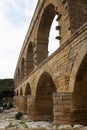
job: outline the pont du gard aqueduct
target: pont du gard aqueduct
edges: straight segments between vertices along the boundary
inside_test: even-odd
[[[55,125],[64,124],[74,124],[76,123],[87,124],[87,0],[39,0],[38,2],[32,19],[24,41],[19,57],[15,71],[14,77],[15,89],[15,96],[14,98],[15,104],[19,111],[23,112],[23,113],[28,115],[29,119],[35,121],[45,121],[52,120]],[[51,26],[55,16],[57,16],[56,20],[58,24],[55,29],[59,32],[56,38],[60,45],[59,47],[52,55],[48,56],[48,52],[49,34]]]

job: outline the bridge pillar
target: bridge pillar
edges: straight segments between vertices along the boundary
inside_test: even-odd
[[[41,40],[37,41],[37,65],[41,63],[42,61],[48,57],[48,41],[39,41]]]
[[[14,106],[18,107],[17,106],[17,97],[19,96],[14,96]]]
[[[14,104],[19,111],[19,105],[20,107],[19,102],[19,97],[21,96],[15,96],[14,99]]]
[[[71,115],[73,124],[78,124],[79,123],[80,124],[87,125],[87,104],[85,101],[87,100],[87,94],[85,91],[84,95],[81,91],[81,93],[77,92],[74,92],[73,95],[73,104],[72,102],[73,106],[71,110]],[[81,95],[82,93],[83,95]],[[85,105],[84,103],[85,102]]]
[[[71,110],[72,124],[78,124],[87,125],[87,108],[74,108]]]
[[[36,114],[35,107],[35,97],[31,96],[27,96],[27,114],[30,120],[35,120],[36,116],[36,115],[35,112]]]
[[[27,97],[25,96],[17,96],[15,100],[16,106],[18,109],[18,111],[22,112],[23,114],[27,114]]]
[[[72,107],[72,93],[68,92],[62,92],[60,93],[54,93],[53,95],[54,109],[54,123],[55,125],[66,124],[72,124],[71,115],[70,111]]]

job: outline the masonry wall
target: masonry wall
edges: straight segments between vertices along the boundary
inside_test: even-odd
[[[71,118],[71,112],[70,111],[72,107],[72,93],[68,92],[63,92],[61,93],[55,93],[53,94],[54,108],[54,123],[55,125],[66,124],[71,124],[72,123]]]
[[[32,52],[36,53],[36,56],[34,53],[34,67],[32,72],[28,75],[22,79],[20,83],[14,91],[21,90],[25,91],[25,87],[28,83],[30,84],[31,92],[31,96],[30,96],[26,99],[24,92],[21,95],[17,100],[16,103],[20,111],[24,113],[27,113],[30,119],[35,120],[41,120],[41,118],[47,119],[46,115],[45,110],[46,108],[47,110],[47,112],[51,113],[47,108],[46,107],[48,104],[50,108],[50,104],[45,101],[47,101],[46,99],[42,97],[42,95],[38,96],[36,92],[37,92],[37,88],[38,84],[40,78],[44,72],[48,73],[51,77],[55,85],[56,91],[53,96],[53,100],[54,104],[53,103],[54,115],[54,122],[56,125],[69,123],[72,124],[80,122],[83,122],[83,120],[86,120],[85,112],[87,112],[87,109],[76,109],[73,107],[74,105],[72,101],[72,96],[73,88],[69,85],[71,72],[75,61],[79,51],[83,44],[87,43],[87,23],[86,23],[80,28],[81,25],[85,22],[86,22],[87,12],[87,2],[84,0],[83,1],[79,0],[74,1],[72,0],[66,0],[68,1],[62,0],[62,2],[58,0],[58,6],[55,4],[55,8],[54,13],[53,11],[54,14],[56,9],[56,14],[60,16],[56,20],[59,21],[60,29],[60,48],[56,51],[49,57],[46,60],[47,54],[47,49],[48,39],[46,42],[46,47],[41,44],[38,43],[42,41],[37,40],[38,32],[40,21],[43,20],[41,25],[45,25],[43,23],[46,17],[43,17],[43,19],[41,19],[41,16],[43,16],[43,8],[41,7],[40,6],[39,14],[35,14],[36,22],[34,21],[33,20],[33,24],[35,24],[35,28],[33,25],[33,30],[29,34],[27,41],[25,44],[29,43],[30,40],[33,39],[33,43],[32,41],[33,46],[36,45],[36,47]],[[18,65],[21,66],[22,58],[25,57],[26,59],[26,53],[27,47],[23,45],[23,48],[20,57],[21,55],[20,61],[19,59]],[[41,101],[45,102],[46,104],[40,114],[39,112],[39,108],[41,108]],[[41,6],[43,6],[44,4],[44,10],[47,6],[49,2],[49,1],[48,0],[46,4],[42,3]],[[39,52],[39,58],[40,62],[38,61],[38,57],[36,57],[38,53]],[[38,24],[37,26],[37,18],[39,18]],[[41,42],[44,44],[45,39]],[[71,77],[74,78],[75,74]],[[51,4],[53,0],[50,0]],[[42,51],[44,53],[41,53],[41,49]],[[41,64],[37,64],[37,61],[39,63]],[[57,1],[55,0],[55,2],[54,3],[56,3]],[[23,50],[24,48],[25,47],[25,51]],[[52,6],[54,10],[54,8],[52,5],[51,8]],[[48,9],[47,12],[49,13]],[[48,23],[49,25],[49,20]],[[48,31],[50,30],[45,30]],[[44,80],[43,78],[42,81]]]
[[[71,15],[70,18],[70,22],[71,28],[70,28],[72,33],[75,33],[77,29],[79,29],[87,20],[87,1],[85,0],[74,0],[76,1],[70,0],[69,3],[69,10]]]
[[[19,112],[22,112],[23,114],[27,114],[27,97],[25,96],[18,96],[16,97],[15,98],[15,104]]]
[[[33,96],[28,96],[27,101],[27,114],[29,118],[30,119],[34,121],[36,120],[36,116],[35,107],[35,97]]]
[[[47,72],[51,75],[53,80],[54,80],[56,87],[58,91],[72,91],[72,88],[69,88],[69,81],[70,75],[74,62],[79,50],[84,43],[87,42],[86,35],[86,27],[87,27],[85,23],[85,26],[84,26],[79,30],[71,37],[69,41],[67,41],[65,45],[61,47],[52,55],[43,62],[41,62],[43,63],[39,65],[41,66],[38,66],[36,70],[32,72],[30,76],[26,78],[27,79],[23,82],[22,83],[19,87],[20,89],[21,87],[24,88],[21,86],[27,86],[25,85],[29,82],[32,87],[32,94],[35,95],[35,93],[38,81],[40,77],[43,72]]]
[[[48,72],[51,76],[54,82],[58,93],[63,92],[72,92],[73,90],[74,89],[69,86],[70,74],[71,73],[74,63],[74,62],[78,53],[78,52],[84,43],[85,44],[87,41],[87,24],[86,24],[78,30],[70,39],[71,40],[67,41],[65,45],[60,48],[51,56],[42,63],[36,70],[32,72],[30,76],[26,78],[26,79],[18,88],[23,90],[26,84],[29,82],[32,89],[30,90],[32,91],[31,93],[34,98],[34,101],[31,97],[31,100],[28,100],[28,107],[27,111],[30,118],[33,119],[37,118],[38,113],[37,115],[35,108],[35,101],[37,86],[39,80],[41,76],[44,72]],[[64,115],[65,116],[67,115],[65,114],[63,114],[61,118],[59,123],[59,119],[57,123],[58,116],[57,114],[56,107],[60,106],[61,108],[61,103],[63,103],[62,99],[61,101],[61,94],[59,94],[58,97],[55,97],[54,100],[54,106],[53,106],[55,111],[54,112],[54,120],[55,124],[57,124],[62,123]],[[82,118],[76,118],[76,114],[80,113],[79,112],[75,110],[75,111],[72,110],[73,109],[69,107],[69,108],[69,112],[71,110],[72,111],[68,116],[66,121],[65,119],[64,124],[67,121],[71,122],[70,121],[75,123],[77,119],[77,122],[82,121]],[[19,102],[19,108],[22,109],[23,107]],[[64,110],[63,108],[63,113],[64,113],[65,109],[66,111],[67,105],[65,105]],[[58,103],[57,105],[55,104],[56,100],[59,102],[60,99],[60,104]],[[69,101],[70,103],[71,101],[71,97]],[[60,112],[59,114],[62,112],[60,110]],[[64,101],[65,104],[67,103]],[[81,117],[84,117],[84,113],[83,116]],[[60,98],[58,98],[59,97],[60,95]],[[73,107],[73,102],[72,105]],[[68,103],[68,107],[69,105]]]

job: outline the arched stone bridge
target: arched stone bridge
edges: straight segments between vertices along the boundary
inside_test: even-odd
[[[87,1],[83,0],[74,0],[76,1],[70,0],[39,0],[34,14],[27,33],[20,54],[15,72],[14,76],[15,88],[15,103],[19,110],[28,115],[31,120],[52,120],[56,125],[61,124],[65,124],[69,123],[72,124],[76,123],[87,124],[87,98],[86,100],[87,94],[87,22],[86,24],[87,18]],[[52,22],[55,16],[57,14],[57,18],[58,26],[55,28],[59,31],[59,35],[56,38],[59,40],[60,46],[51,56],[48,56],[48,52],[49,34]]]

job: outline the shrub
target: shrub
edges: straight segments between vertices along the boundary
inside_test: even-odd
[[[9,123],[5,128],[7,129],[13,127],[17,127],[17,124],[15,124]]]
[[[18,122],[25,128],[28,128],[27,124],[25,122],[21,121],[22,122]]]
[[[13,104],[10,102],[7,107],[7,109],[9,109],[13,107]]]
[[[9,109],[13,107],[13,105],[10,101],[10,103],[5,103],[3,104],[3,108],[8,110]]]
[[[24,115],[23,114],[22,112],[18,112],[15,116],[15,117],[17,120],[22,119],[20,118]]]

